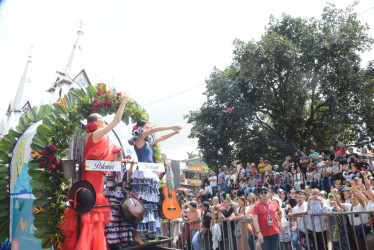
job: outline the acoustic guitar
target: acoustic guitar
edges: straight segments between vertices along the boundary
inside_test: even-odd
[[[162,211],[165,218],[172,220],[179,218],[181,214],[181,209],[176,196],[176,191],[172,189],[171,184],[171,179],[170,166],[168,165],[168,161],[166,156],[167,155],[163,154],[163,159],[165,167],[166,175],[166,184],[162,189],[162,193],[161,197],[163,197],[162,207]]]

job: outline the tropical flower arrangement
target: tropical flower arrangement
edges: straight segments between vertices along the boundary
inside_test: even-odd
[[[37,158],[41,160],[40,163],[40,167],[43,168],[47,168],[47,166],[50,171],[56,171],[57,168],[61,166],[61,164],[60,160],[58,160],[55,154],[57,152],[57,148],[56,145],[46,145],[45,149],[42,150],[41,156],[37,156]]]
[[[34,226],[35,226],[34,236],[42,240],[41,245],[43,249],[48,248],[61,249],[64,235],[59,227],[62,220],[67,201],[67,190],[70,184],[68,180],[64,179],[61,166],[61,160],[66,159],[69,148],[69,144],[74,136],[80,136],[87,138],[88,134],[84,133],[86,129],[95,129],[92,125],[87,128],[80,122],[92,113],[97,112],[104,116],[114,114],[119,106],[121,99],[121,94],[112,89],[107,89],[106,84],[100,83],[95,86],[89,86],[85,89],[74,89],[54,104],[35,107],[24,116],[15,130],[10,130],[8,134],[4,136],[0,143],[0,242],[9,236],[9,205],[10,201],[9,194],[9,167],[11,162],[13,149],[19,137],[33,124],[42,120],[42,124],[37,127],[37,132],[32,139],[31,148],[31,155],[32,159],[29,163],[29,174],[32,178],[30,182],[33,194],[36,198],[33,203]],[[134,121],[139,120],[148,120],[148,116],[145,110],[135,103],[126,106],[122,120],[128,125],[130,118]]]

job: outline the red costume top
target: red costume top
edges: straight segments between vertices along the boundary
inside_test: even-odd
[[[111,211],[110,207],[104,207],[100,208],[94,208],[88,213],[81,215],[81,222],[82,224],[80,237],[77,243],[77,213],[72,208],[68,208],[65,212],[64,220],[61,227],[65,236],[63,244],[63,249],[70,250],[76,249],[83,250],[104,250],[108,249],[106,238],[104,233],[105,231],[105,225],[112,220]],[[84,152],[84,160],[97,160],[114,161],[114,155],[112,152],[112,146],[108,135],[104,135],[99,142],[95,143],[93,141],[91,132],[87,140]],[[82,179],[89,181],[93,185],[96,192],[96,201],[95,205],[108,205],[110,204],[106,198],[102,195],[103,191],[103,171],[85,171],[85,165],[83,165],[82,174]]]

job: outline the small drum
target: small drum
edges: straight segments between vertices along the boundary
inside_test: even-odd
[[[126,196],[122,201],[120,204],[120,213],[124,219],[130,223],[134,224],[138,224],[142,221],[144,217],[146,212],[142,201],[131,192],[126,195]]]

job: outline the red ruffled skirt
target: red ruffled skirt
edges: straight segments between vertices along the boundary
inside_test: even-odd
[[[105,250],[109,249],[106,238],[105,233],[105,225],[111,221],[112,219],[111,211],[110,207],[103,207],[99,208],[94,208],[89,212],[85,214],[81,215],[81,231],[79,240],[77,243],[77,214],[72,208],[68,208],[65,212],[63,221],[60,226],[65,236],[62,249],[65,250]],[[110,204],[106,198],[102,194],[97,194],[96,201],[95,205],[108,205]]]

